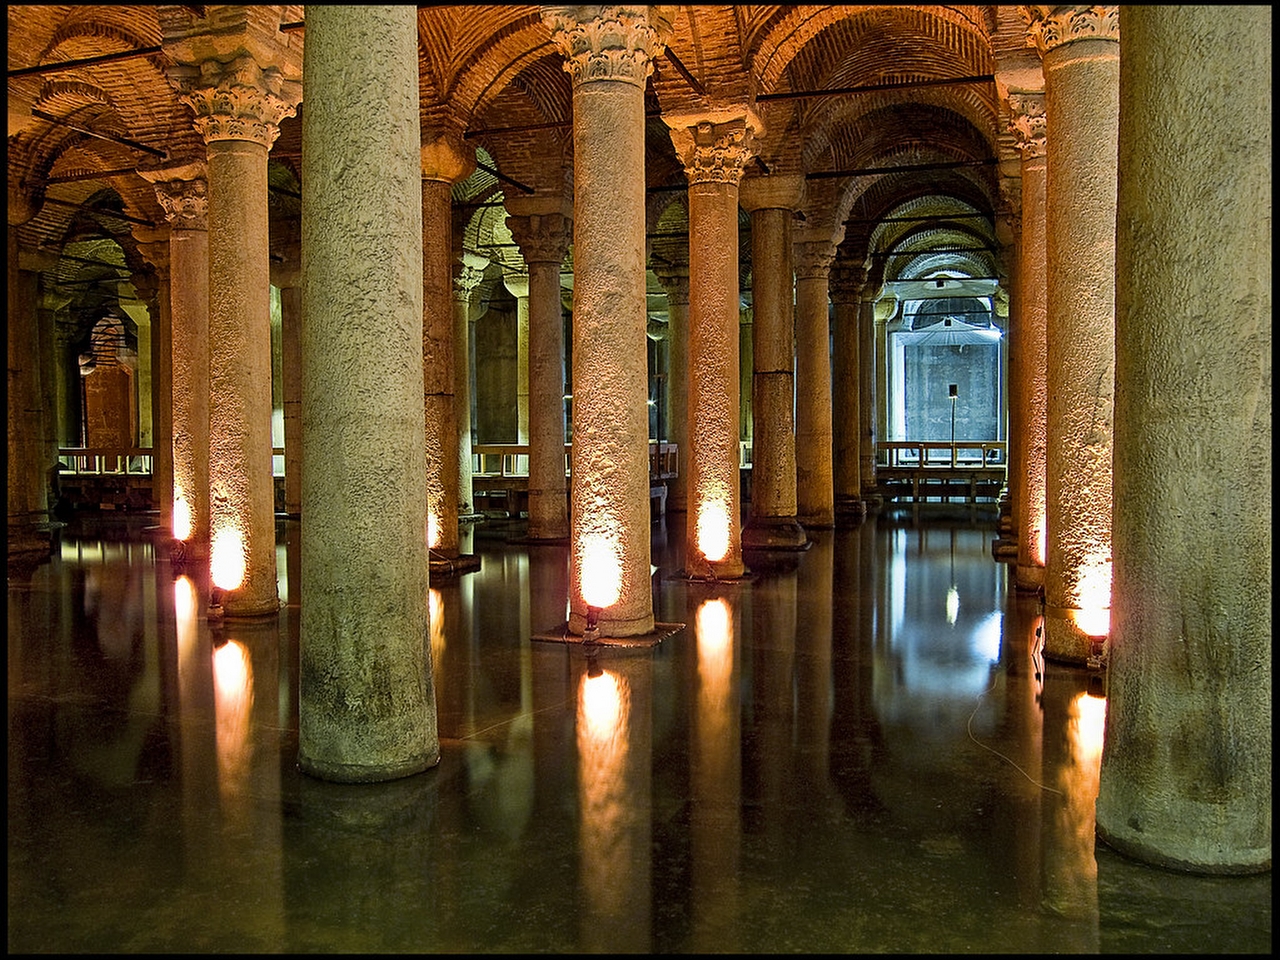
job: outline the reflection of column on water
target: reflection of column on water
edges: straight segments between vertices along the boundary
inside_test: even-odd
[[[223,842],[227,858],[221,869],[236,872],[255,890],[254,909],[245,915],[246,934],[261,940],[246,940],[246,948],[282,942],[284,926],[281,819],[279,809],[281,790],[280,730],[284,727],[279,696],[279,625],[276,621],[226,619],[214,635],[212,646],[212,667],[218,787],[222,816]]]
[[[218,768],[217,727],[210,728],[207,723],[189,722],[191,718],[215,716],[214,660],[209,630],[202,625],[203,615],[201,592],[190,576],[183,574],[172,581],[177,682],[178,749],[181,785],[184,850],[188,872],[198,875],[211,866],[212,832],[217,827],[209,816],[209,797],[218,791]]]
[[[750,687],[753,706],[754,737],[759,746],[744,758],[749,763],[754,759],[754,767],[745,771],[743,783],[762,820],[761,829],[774,841],[781,841],[790,825],[785,812],[785,791],[794,781],[792,766],[792,742],[794,727],[794,668],[797,620],[797,593],[796,572],[794,568],[762,573],[752,587],[753,596],[751,626],[752,672]]]
[[[830,794],[829,759],[833,697],[832,686],[833,569],[834,553],[833,532],[829,530],[813,530],[808,534],[813,545],[803,559],[806,579],[805,600],[797,613],[796,650],[796,701],[799,783],[814,794]]]
[[[1054,945],[1057,950],[1094,952],[1098,949],[1098,913],[1094,807],[1098,790],[1105,700],[1086,693],[1088,677],[1083,671],[1050,665],[1046,673],[1044,689],[1043,766],[1041,780],[1046,787],[1042,800],[1043,907],[1060,916],[1080,922],[1074,930],[1078,940]]]
[[[576,664],[580,672],[577,686],[576,739],[578,752],[581,948],[586,952],[647,952],[650,944],[651,805],[652,703],[652,662],[647,651],[640,655],[609,656]]]
[[[741,762],[740,697],[738,693],[737,621],[739,614],[735,603],[721,596],[704,599],[697,607],[694,629],[697,659],[697,683],[690,746],[690,788],[692,797],[690,831],[691,903],[693,926],[690,948],[693,952],[731,952],[741,948],[737,938],[739,855],[741,839],[740,802]]]

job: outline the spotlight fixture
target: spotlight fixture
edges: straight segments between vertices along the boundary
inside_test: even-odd
[[[583,643],[595,644],[599,642],[599,619],[601,611],[600,607],[588,605],[587,618],[583,636]]]

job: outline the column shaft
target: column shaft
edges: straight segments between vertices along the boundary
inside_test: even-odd
[[[428,516],[428,545],[439,558],[456,559],[460,552],[458,513],[458,431],[455,407],[455,357],[456,323],[453,310],[450,180],[427,178],[422,181],[423,311],[422,348],[424,368],[424,398],[426,445],[431,454],[427,463]]]
[[[299,760],[306,773],[341,782],[386,780],[418,772],[439,762],[437,719],[428,644],[427,455],[423,406],[423,244],[415,13],[412,7],[323,7],[310,10],[305,57],[308,99],[303,121],[303,198],[304,300],[308,331],[303,343],[303,438],[307,462],[326,466],[303,475],[302,577]],[[352,87],[349,76],[377,77],[377,82]]]
[[[1047,315],[1046,292],[1047,268],[1045,240],[1046,165],[1043,141],[1036,156],[1024,156],[1021,171],[1022,216],[1017,275],[1017,327],[1014,343],[1019,383],[1017,404],[1021,421],[1019,462],[1008,467],[1018,472],[1013,489],[1017,539],[1015,584],[1019,589],[1035,591],[1044,585],[1046,549],[1046,484],[1047,462],[1046,414],[1048,399],[1047,362]]]
[[[834,485],[832,464],[830,333],[827,272],[832,252],[824,251],[820,255],[808,250],[807,262],[797,267],[796,296],[796,414],[797,518],[804,527],[827,528],[834,526]]]
[[[872,292],[864,290],[860,305],[858,325],[860,378],[860,477],[863,498],[871,509],[881,502],[876,489],[876,440],[884,436],[883,415],[886,399],[880,394],[885,382],[883,369],[885,347],[884,324],[877,321],[875,314],[876,303]]]
[[[1237,7],[1227,15],[1212,7],[1145,8],[1121,7],[1125,47],[1120,86],[1114,493],[1114,584],[1107,713],[1096,821],[1102,839],[1139,860],[1193,872],[1248,873],[1270,870],[1272,803],[1272,586],[1271,101],[1271,13],[1266,7]],[[1221,81],[1228,64],[1233,80]]]

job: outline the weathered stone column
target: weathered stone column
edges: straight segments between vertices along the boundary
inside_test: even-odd
[[[267,60],[275,51],[252,39],[257,25],[244,24],[225,34],[205,34],[169,48],[178,64],[169,74],[179,89],[179,98],[195,111],[195,127],[207,144],[209,255],[209,401],[210,565],[213,585],[222,595],[210,608],[228,617],[274,616],[278,610],[271,424],[271,359],[267,179],[267,153],[278,134],[280,119],[293,113],[300,98],[300,86]]]
[[[655,272],[668,298],[668,419],[670,440],[677,447],[677,476],[669,480],[666,507],[667,512],[686,512],[688,508],[688,482],[686,467],[689,450],[688,395],[689,373],[688,330],[689,302],[689,268],[687,263],[655,266]]]
[[[1098,834],[1118,850],[1144,861],[1196,873],[1253,873],[1271,869],[1272,773],[1272,552],[1271,131],[1271,12],[1265,7],[1137,7],[1121,8],[1125,48],[1120,83],[1114,490],[1114,585],[1107,713],[1097,814]]]
[[[476,318],[472,313],[472,294],[481,281],[490,260],[468,252],[463,254],[460,264],[456,259],[453,266],[453,308],[455,328],[455,410],[458,426],[458,509],[460,518],[478,516],[474,510],[472,435],[471,414],[472,382],[471,357],[472,324]]]
[[[170,508],[173,535],[187,558],[208,559],[210,538],[209,475],[209,280],[208,190],[205,161],[198,160],[155,170],[140,170],[139,174],[154,184],[157,196],[169,222],[169,296],[170,304],[172,407],[172,501]]]
[[[1047,285],[1047,384],[1045,654],[1050,659],[1079,663],[1100,659],[1108,632],[1111,584],[1111,483],[1114,352],[1115,203],[1118,123],[1119,37],[1117,7],[1022,8],[1033,12],[1029,32],[1042,55],[1048,132],[1046,217]]]
[[[877,302],[881,284],[870,276],[861,289],[859,315],[860,414],[861,424],[859,453],[862,497],[869,511],[879,508],[883,502],[877,488],[876,467],[876,447],[878,439],[884,436],[884,415],[886,400],[882,392],[886,383],[883,366],[887,349],[886,323],[877,316]]]
[[[749,519],[743,532],[743,546],[750,548],[805,549],[808,545],[807,535],[797,519],[795,408],[795,284],[792,263],[792,218],[805,199],[803,176],[770,176],[745,179],[738,194],[741,206],[751,214],[753,335],[752,426],[752,490]]]
[[[150,349],[152,426],[152,496],[159,514],[159,527],[167,537],[171,537],[173,526],[172,361],[172,320],[169,266],[170,256],[170,226],[166,224],[160,227],[135,226],[132,231],[144,259],[153,266],[155,277],[154,284],[155,290]]]
[[[456,407],[456,371],[455,354],[457,335],[452,292],[453,248],[451,210],[451,186],[474,171],[474,149],[468,149],[457,134],[429,134],[420,150],[422,179],[423,275],[423,326],[424,406],[427,451],[428,545],[435,557],[450,563],[460,557],[458,452],[459,434]]]
[[[528,445],[529,441],[529,389],[530,323],[529,274],[504,273],[501,281],[516,302],[517,354],[516,400],[517,420],[516,443]]]
[[[558,199],[549,207],[545,201],[538,205],[541,211],[507,217],[507,223],[528,267],[527,441],[529,445],[529,523],[527,535],[530,539],[556,541],[569,537],[567,489],[565,466],[564,362],[565,358],[559,272],[571,238],[572,220],[568,210],[558,209],[564,202]],[[525,210],[535,202],[531,200],[507,198],[508,211]]]
[[[862,498],[861,457],[862,436],[860,343],[861,337],[860,313],[862,288],[867,285],[867,269],[838,266],[833,268],[829,282],[829,291],[834,311],[832,411],[834,507],[837,524],[857,524],[866,518],[866,505]]]
[[[828,296],[828,271],[835,252],[832,242],[803,239],[795,243],[796,299],[796,417],[797,515],[801,525],[817,529],[834,527],[834,484],[832,458],[830,344],[830,326]]]
[[[20,271],[17,226],[31,219],[38,211],[38,203],[32,198],[22,196],[10,185],[8,206],[7,349],[7,504],[8,508],[7,553],[11,562],[30,563],[47,556],[51,548],[48,508],[48,472],[52,465],[45,462],[41,375],[35,275]]]
[[[307,104],[303,117],[303,247],[306,330],[303,345],[304,444],[307,462],[326,465],[303,475],[302,578],[306,601],[301,607],[300,640],[299,762],[304,772],[344,783],[387,780],[424,770],[439,761],[436,708],[429,648],[426,451],[423,405],[423,245],[415,8],[321,6],[308,11],[306,48]],[[378,82],[351,85],[351,76],[375,77]]]
[[[1016,429],[1018,437],[1018,457],[1008,463],[1016,541],[1015,588],[1034,592],[1044,585],[1046,541],[1046,468],[1047,350],[1046,169],[1046,131],[1044,95],[1038,92],[1010,92],[1011,128],[1021,153],[1021,207],[1016,288],[1012,364],[1018,381],[1010,385],[1010,400],[1014,414],[1011,432]]]
[[[598,609],[601,637],[633,637],[653,631],[648,460],[644,158],[644,86],[668,25],[657,17],[655,8],[543,7],[543,14],[572,79],[574,168],[573,415],[569,632],[583,635],[591,608]]]
[[[697,117],[664,117],[688,178],[690,270],[689,346],[689,449],[682,462],[688,475],[689,519],[684,573],[691,577],[723,579],[743,576],[739,436],[739,285],[738,203],[743,164],[750,156],[751,137],[760,124],[752,113],[732,110]]]

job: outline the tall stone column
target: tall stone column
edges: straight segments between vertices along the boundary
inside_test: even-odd
[[[832,461],[830,334],[828,295],[828,271],[834,256],[834,245],[825,241],[801,240],[795,244],[796,293],[796,407],[797,517],[803,526],[818,529],[834,527],[834,483]]]
[[[792,218],[804,199],[804,179],[800,176],[771,176],[745,179],[739,191],[739,203],[751,214],[753,335],[752,416],[752,489],[749,518],[743,532],[743,545],[750,548],[805,549],[809,541],[797,518],[795,407],[795,349],[794,272],[792,266]]]
[[[1029,32],[1042,55],[1048,132],[1046,181],[1047,323],[1046,494],[1045,655],[1052,660],[1080,663],[1101,661],[1109,628],[1111,581],[1111,483],[1114,362],[1115,210],[1119,83],[1119,35],[1117,7],[1034,7]]]
[[[1018,457],[1008,462],[1017,552],[1014,580],[1016,589],[1034,592],[1044,585],[1046,542],[1046,455],[1047,364],[1046,154],[1046,129],[1044,95],[1039,92],[1010,92],[1009,99],[1012,116],[1010,127],[1021,153],[1021,208],[1018,250],[1015,327],[1012,338],[1012,363],[1017,379],[1010,387],[1010,397],[1018,439]]]
[[[292,517],[299,517],[301,513],[301,475],[303,464],[302,452],[301,355],[302,327],[304,320],[302,309],[303,302],[300,271],[295,269],[282,276],[278,285],[281,291],[283,428],[284,438],[284,512]]]
[[[139,226],[132,229],[141,254],[153,267],[155,274],[155,292],[150,350],[152,426],[152,496],[159,514],[159,528],[170,538],[173,527],[172,362],[172,322],[170,268],[170,228],[167,224],[159,228]]]
[[[529,441],[529,378],[530,332],[529,274],[503,273],[503,285],[516,301],[517,357],[516,397],[517,427],[516,443],[527,445]]]
[[[573,415],[569,632],[581,636],[596,609],[601,637],[637,636],[654,631],[651,572],[647,394],[644,135],[644,86],[668,26],[655,17],[655,8],[543,7],[554,43],[565,57],[572,84],[574,168]]]
[[[209,337],[210,281],[207,166],[202,159],[153,170],[139,170],[140,175],[152,182],[169,224],[169,280],[172,404],[172,501],[170,506],[171,528],[186,558],[208,559],[210,539],[209,420]]]
[[[475,518],[474,504],[471,404],[472,394],[471,349],[473,315],[471,303],[474,290],[481,282],[489,260],[470,253],[464,253],[460,263],[455,260],[453,267],[453,295],[455,374],[455,411],[458,427],[458,516]]]
[[[51,547],[48,519],[48,472],[53,464],[44,462],[43,421],[46,415],[41,404],[41,374],[35,276],[20,271],[17,226],[31,219],[38,211],[38,204],[31,198],[22,196],[10,186],[8,207],[7,358],[7,553],[10,560],[26,563],[47,557]]]
[[[567,488],[564,450],[566,430],[564,407],[565,358],[559,273],[571,238],[572,221],[567,211],[547,208],[544,202],[542,212],[509,216],[507,223],[528,267],[527,441],[529,445],[529,539],[543,541],[565,540],[569,535]],[[534,202],[512,198],[507,199],[508,210],[523,210]]]
[[[300,623],[299,763],[306,773],[344,783],[388,780],[418,772],[439,762],[436,704],[428,642],[427,456],[423,410],[423,252],[416,18],[414,7],[320,6],[308,11],[306,53],[307,105],[303,118],[303,206],[304,308],[308,326],[303,345],[304,444],[307,462],[325,465],[303,475],[302,575],[306,597]],[[376,82],[352,86],[351,76],[376,77]],[[336,443],[344,455],[330,456]]]
[[[427,461],[428,520],[427,525],[428,545],[439,566],[446,569],[460,558],[459,507],[459,434],[456,407],[456,371],[455,352],[457,335],[452,292],[453,245],[452,240],[451,187],[474,171],[474,150],[469,150],[457,134],[429,134],[420,149],[422,179],[423,315],[424,406],[427,449],[432,452]]]
[[[883,365],[887,348],[886,324],[876,314],[880,284],[870,279],[861,287],[858,325],[860,382],[860,479],[863,499],[869,511],[882,506],[882,499],[877,490],[876,467],[877,458],[876,447],[878,439],[885,437],[884,418],[886,403],[882,392],[886,382]]]
[[[866,517],[866,504],[862,498],[861,455],[862,440],[860,331],[861,293],[867,282],[867,271],[861,267],[854,268],[837,266],[833,268],[829,282],[829,292],[833,304],[832,421],[834,504],[837,524],[857,524]]]
[[[688,482],[686,466],[689,449],[688,398],[689,370],[688,335],[689,295],[689,267],[687,263],[655,266],[655,272],[667,296],[668,304],[668,420],[670,441],[676,445],[677,461],[677,475],[668,481],[666,508],[668,512],[684,513],[688,508]]]
[[[1270,871],[1272,804],[1272,551],[1271,14],[1267,7],[1125,7],[1120,12],[1125,45],[1120,87],[1114,494],[1114,585],[1107,714],[1097,809],[1098,834],[1118,850],[1143,861],[1196,872],[1232,874]]]
[[[300,98],[300,83],[286,80],[281,70],[244,49],[238,35],[230,40],[232,60],[202,59],[196,63],[180,62],[169,74],[179,89],[179,98],[195,111],[195,125],[207,146],[209,254],[209,397],[210,564],[212,583],[222,596],[211,608],[227,617],[269,616],[278,611],[271,425],[272,354],[271,350],[267,186],[267,154],[279,131],[279,120],[293,113]],[[190,48],[203,52],[206,45],[193,43]]]
[[[685,572],[689,577],[722,579],[741,577],[745,572],[742,553],[741,490],[739,444],[739,284],[738,203],[743,164],[750,156],[750,141],[760,122],[749,111],[692,117],[666,117],[678,157],[683,161],[688,181],[690,272],[689,345],[689,449],[683,463],[687,473],[690,519],[687,529]]]

